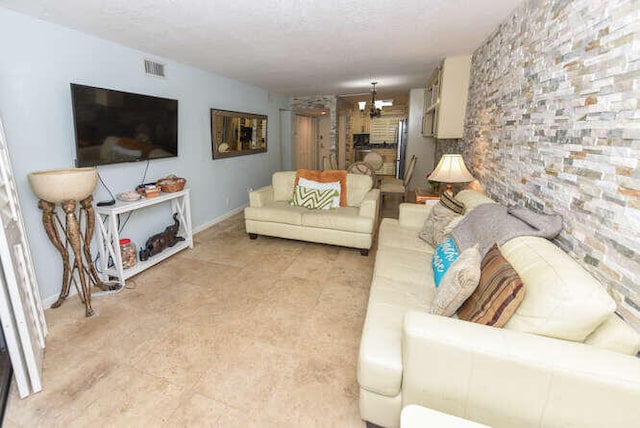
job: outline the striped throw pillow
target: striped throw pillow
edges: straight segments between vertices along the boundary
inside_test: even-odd
[[[514,313],[524,298],[525,288],[521,279],[514,269],[501,253],[497,244],[494,244],[482,260],[481,267],[481,277],[477,288],[460,308],[457,313],[460,319],[496,327],[503,327]]]
[[[333,201],[336,196],[338,196],[338,192],[334,189],[323,190],[306,188],[302,186],[295,186],[293,198],[290,203],[291,205],[303,207],[311,209],[321,209],[326,210],[332,208]]]
[[[457,200],[450,194],[446,192],[443,192],[440,199],[440,203],[454,212],[458,214],[463,215],[465,211],[465,204]]]

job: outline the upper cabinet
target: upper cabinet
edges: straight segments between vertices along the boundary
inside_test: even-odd
[[[471,55],[462,56],[446,58],[443,62],[434,72],[429,79],[426,86],[422,130],[422,135],[441,139],[462,138],[470,75]]]

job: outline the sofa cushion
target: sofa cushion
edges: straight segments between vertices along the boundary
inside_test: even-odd
[[[354,207],[341,207],[328,211],[307,211],[303,213],[301,225],[305,226],[338,230],[362,233],[372,233],[374,221],[372,218],[364,217],[358,215],[358,208]]]
[[[601,348],[629,355],[636,355],[640,350],[640,334],[636,331],[617,315],[612,314],[585,339],[585,343]]]
[[[364,198],[373,187],[373,181],[370,176],[357,174],[347,174],[347,206],[360,206]]]
[[[285,201],[289,202],[292,198],[295,184],[296,175],[296,171],[284,171],[280,172],[275,172],[272,176],[272,183],[274,194],[274,201]]]
[[[598,281],[566,253],[549,241],[538,237],[519,237],[510,240],[501,246],[502,253],[520,276],[527,290],[523,300],[513,316],[506,324],[504,328],[581,342],[615,310],[615,303]]]
[[[427,253],[397,248],[385,248],[377,250],[374,271],[374,277],[380,276],[392,279],[397,282],[404,282],[435,289],[433,274],[430,261],[432,256]]]
[[[328,210],[332,208],[335,196],[338,196],[338,191],[334,189],[328,189],[324,190],[316,189],[312,189],[297,185],[294,190],[294,194],[290,204],[294,206],[304,207],[310,209]]]
[[[302,225],[302,217],[305,212],[308,212],[308,209],[301,207],[291,206],[288,200],[286,201],[275,201],[261,207],[249,207],[245,208],[245,219],[251,220],[272,222],[296,225]]]
[[[341,170],[332,170],[322,171],[303,169],[296,170],[296,178],[294,184],[298,184],[299,178],[303,178],[321,183],[340,182],[341,189],[340,194],[340,206],[347,206],[347,197],[348,191],[346,181],[347,171]]]
[[[430,313],[449,317],[455,314],[458,309],[474,291],[478,285],[481,274],[480,266],[482,260],[477,245],[462,252],[455,262],[447,270],[439,286],[429,310]]]
[[[522,280],[507,260],[503,257],[497,244],[495,244],[484,257],[481,264],[481,275],[479,283],[476,289],[458,311],[459,319],[497,327],[503,327],[513,314],[524,298],[525,290]]]
[[[361,339],[358,366],[358,382],[363,389],[394,398],[401,390],[403,368],[402,361],[402,326],[405,313],[411,309],[422,309],[427,308],[433,298],[434,290],[433,284],[429,287],[419,284],[411,283],[378,276],[374,276],[371,287],[369,301]]]
[[[402,227],[397,219],[384,218],[380,225],[378,233],[378,248],[394,248],[405,249],[430,254],[434,253],[434,248],[423,240],[419,239],[417,234],[418,230],[412,228]]]

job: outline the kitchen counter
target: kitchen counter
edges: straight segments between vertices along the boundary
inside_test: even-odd
[[[397,148],[397,144],[393,143],[371,144],[356,144],[358,143],[354,144],[354,149],[361,150],[385,149],[391,149],[396,150]]]

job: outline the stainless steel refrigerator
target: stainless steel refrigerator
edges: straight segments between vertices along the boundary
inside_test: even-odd
[[[407,122],[406,118],[399,121],[396,137],[397,146],[396,159],[396,178],[400,179],[404,179],[405,167],[405,157],[407,138],[408,131]]]

